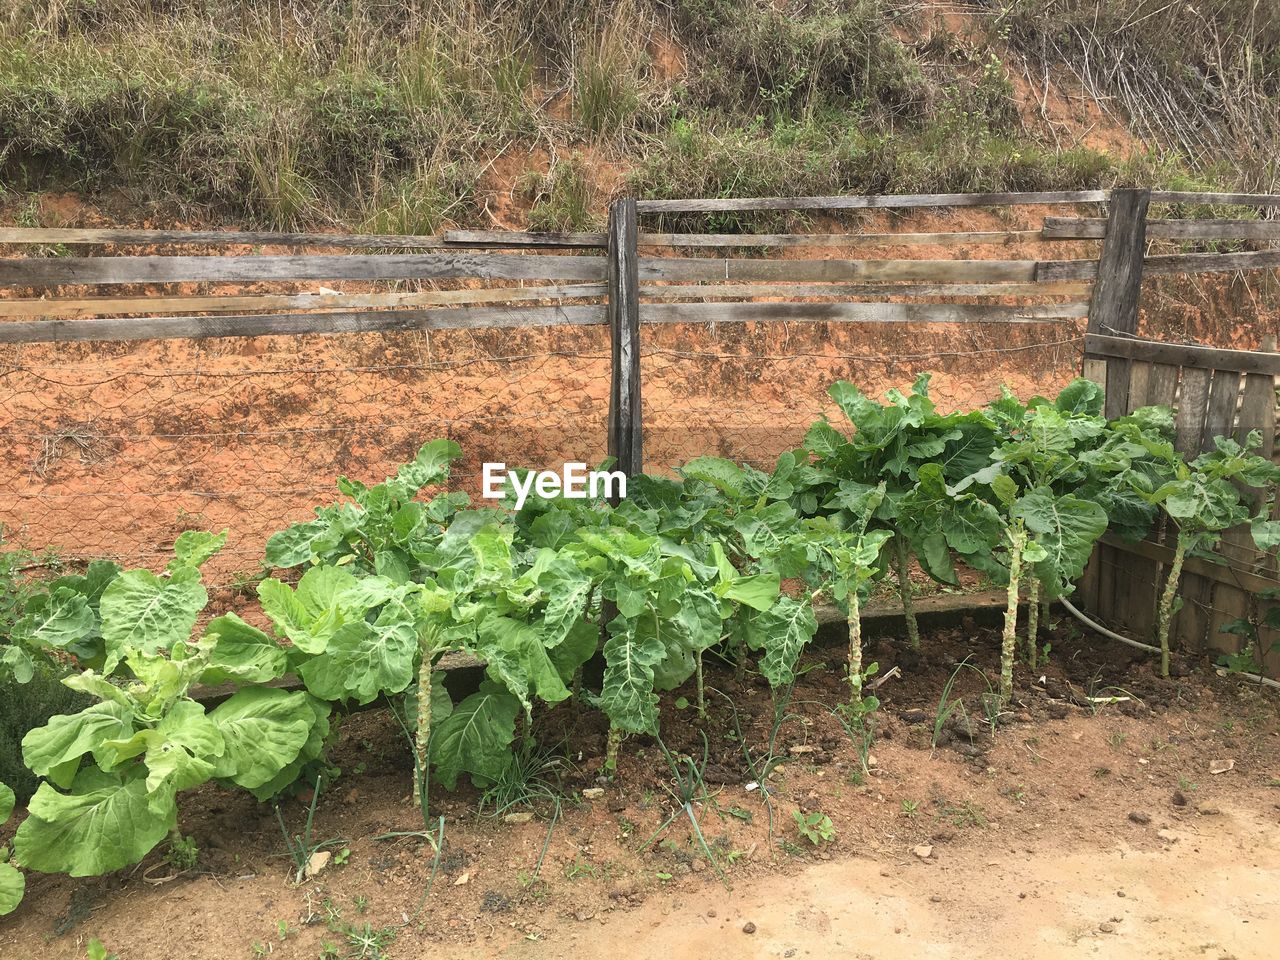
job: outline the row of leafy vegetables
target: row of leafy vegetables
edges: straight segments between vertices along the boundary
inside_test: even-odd
[[[817,632],[814,602],[834,602],[848,613],[850,709],[854,721],[877,705],[864,691],[859,608],[876,578],[897,577],[913,644],[918,644],[907,571],[913,560],[938,582],[956,583],[959,563],[1008,584],[1009,604],[1001,652],[1001,697],[1012,696],[1019,589],[1043,600],[1069,593],[1104,530],[1135,539],[1163,523],[1176,534],[1177,554],[1160,615],[1159,640],[1165,654],[1182,558],[1210,551],[1224,529],[1247,523],[1262,550],[1280,544],[1280,525],[1270,519],[1280,470],[1251,452],[1259,438],[1218,439],[1214,449],[1188,462],[1174,450],[1172,414],[1162,407],[1107,422],[1098,386],[1078,379],[1055,399],[1020,402],[1007,392],[983,410],[945,414],[935,410],[922,375],[908,393],[890,391],[880,403],[843,381],[829,392],[850,423],[819,422],[769,473],[710,456],[690,460],[672,477],[634,477],[621,503],[531,498],[520,511],[473,505],[456,491],[422,499],[421,490],[441,486],[460,450],[452,441],[433,440],[393,476],[373,487],[342,478],[342,500],[270,538],[264,565],[282,576],[262,579],[257,590],[270,633],[228,612],[202,623],[208,599],[200,567],[223,546],[226,534],[183,533],[163,574],[94,561],[83,573],[54,579],[29,600],[0,655],[0,664],[21,683],[41,658],[75,666],[63,683],[98,700],[79,714],[56,716],[23,739],[23,762],[42,779],[9,851],[0,851],[0,914],[13,909],[23,894],[23,869],[83,876],[101,874],[136,862],[177,831],[179,794],[213,780],[269,801],[324,759],[333,710],[385,698],[401,721],[413,754],[415,792],[425,818],[429,779],[452,789],[464,775],[480,783],[500,777],[520,736],[530,737],[536,707],[575,699],[609,718],[606,770],[613,772],[624,736],[659,732],[659,693],[693,683],[698,710],[705,712],[701,661],[714,648],[759,672],[776,691],[793,684],[800,656]],[[453,703],[438,662],[451,652],[466,652],[487,664],[480,690]],[[194,686],[231,683],[235,693],[209,710],[191,696]],[[598,689],[583,685],[583,666],[599,654],[604,664]],[[0,818],[10,815],[14,794],[0,787]],[[1035,624],[1026,629],[1025,657],[1035,662]],[[288,675],[302,687],[273,684]]]

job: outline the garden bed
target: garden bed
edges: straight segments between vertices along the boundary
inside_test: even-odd
[[[868,658],[902,671],[875,691],[882,701],[865,774],[857,748],[829,706],[846,696],[840,648],[812,647],[776,738],[769,804],[755,788],[738,729],[758,772],[766,758],[774,714],[768,686],[751,674],[740,684],[730,668],[709,662],[709,721],[675,704],[682,691],[664,696],[666,747],[696,758],[706,787],[693,808],[715,862],[708,859],[683,816],[654,836],[673,811],[673,772],[654,738],[632,738],[612,784],[598,779],[607,731],[602,716],[561,705],[538,717],[539,747],[560,760],[543,768],[544,796],[495,818],[476,815],[482,794],[468,786],[435,794],[432,813],[445,817],[441,856],[419,838],[373,839],[379,835],[421,829],[401,733],[386,710],[345,717],[332,760],[343,772],[318,799],[313,832],[342,862],[297,885],[274,812],[245,793],[204,785],[185,801],[180,826],[200,847],[195,867],[180,871],[153,854],[136,868],[88,880],[32,875],[24,909],[0,923],[0,954],[81,958],[92,938],[123,958],[277,956],[619,956],[695,957],[719,948],[740,956],[896,955],[933,945],[934,956],[1078,956],[1090,941],[1104,956],[1262,956],[1279,933],[1280,769],[1274,757],[1280,721],[1275,694],[1175,661],[1173,679],[1160,680],[1142,655],[1059,623],[1050,635],[1052,654],[1042,671],[1020,671],[1014,698],[992,735],[979,702],[998,673],[999,632],[961,613],[958,623],[933,628],[918,655],[887,639],[868,642]],[[303,831],[306,794],[280,804],[291,832]],[[797,831],[796,812],[814,821],[814,843]],[[964,704],[939,723],[943,695]]]

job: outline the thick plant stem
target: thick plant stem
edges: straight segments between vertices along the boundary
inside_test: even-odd
[[[1009,533],[1009,554],[1010,572],[1005,615],[1001,659],[1000,698],[1002,703],[1007,703],[1012,699],[1013,685],[1013,663],[1016,650],[1016,631],[1022,559],[1022,552],[1026,544],[1026,533],[1020,524]]]
[[[604,772],[611,780],[616,774],[618,756],[623,734],[621,729],[611,724],[608,734]]]
[[[894,537],[896,552],[896,572],[910,649],[918,650],[920,646],[920,635],[913,604],[912,591],[908,568],[909,560],[908,545],[906,539],[900,535]]]
[[[1185,541],[1179,536],[1174,556],[1160,601],[1158,619],[1158,632],[1161,655],[1161,677],[1169,678],[1170,656],[1169,636],[1173,612],[1173,607],[1176,597],[1185,554]]]
[[[862,642],[860,618],[860,604],[856,588],[849,592],[849,618],[848,622],[849,640],[848,666],[851,689],[851,703],[856,707],[861,704],[863,684]]]
[[[1037,666],[1038,651],[1037,649],[1038,643],[1037,639],[1040,609],[1039,600],[1039,580],[1033,576],[1029,578],[1028,591],[1028,617],[1027,636],[1028,664],[1034,670]]]
[[[424,649],[419,670],[418,703],[417,726],[415,740],[414,775],[414,795],[425,823],[429,826],[428,807],[428,782],[429,744],[431,729],[432,683],[433,665],[429,651]]]
[[[700,649],[695,655],[696,697],[697,712],[699,719],[703,721],[707,720],[703,665],[703,653]]]

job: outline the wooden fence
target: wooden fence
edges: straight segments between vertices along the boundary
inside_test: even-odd
[[[42,247],[43,256],[0,258],[0,344],[139,340],[563,325],[609,325],[611,336],[609,451],[627,472],[640,472],[644,465],[641,366],[643,324],[791,321],[854,323],[1058,324],[1083,333],[1087,372],[1105,385],[1109,415],[1146,403],[1169,403],[1177,408],[1179,448],[1191,455],[1218,435],[1261,429],[1274,446],[1276,378],[1280,360],[1275,354],[1152,342],[1136,337],[1143,277],[1268,269],[1280,266],[1278,250],[1151,254],[1148,243],[1237,240],[1255,244],[1280,239],[1280,221],[1260,219],[1149,219],[1150,204],[1223,204],[1276,209],[1280,196],[1122,190],[1003,194],[615,201],[604,233],[450,231],[437,236],[340,235],[305,233],[0,228],[0,244]],[[1107,217],[1045,215],[1038,229],[937,232],[723,234],[646,231],[642,220],[716,212],[1033,207],[1085,206],[1096,213],[1107,203]],[[1178,633],[1188,645],[1215,644],[1224,618],[1257,605],[1257,592],[1278,585],[1275,559],[1252,555],[1232,533],[1224,567],[1192,560]],[[1092,566],[1081,596],[1098,616],[1144,635],[1149,632],[1167,547],[1157,541],[1131,546],[1108,541]],[[849,249],[955,248],[954,259],[851,259]],[[1001,259],[1000,248],[1032,244],[1052,252],[1035,258]],[[362,289],[313,289],[330,280]],[[94,256],[65,255],[67,250],[88,246]],[[227,255],[190,252],[226,246]]]

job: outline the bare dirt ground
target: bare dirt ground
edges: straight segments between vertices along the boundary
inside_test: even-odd
[[[606,733],[598,718],[557,707],[536,724],[540,742],[558,755],[562,817],[547,800],[516,808],[516,823],[477,815],[479,790],[434,791],[435,814],[446,817],[441,857],[418,838],[373,839],[422,826],[409,802],[408,756],[392,718],[377,709],[344,720],[333,758],[343,773],[319,800],[314,836],[343,839],[345,862],[295,886],[274,814],[245,795],[207,786],[182,798],[182,827],[201,847],[197,867],[179,873],[154,854],[134,871],[87,881],[32,875],[23,908],[0,924],[0,957],[81,958],[92,937],[126,960],[271,956],[286,958],[344,957],[695,958],[722,952],[734,957],[1209,957],[1218,960],[1272,957],[1280,923],[1280,709],[1274,694],[1184,663],[1167,682],[1120,650],[1059,627],[1048,668],[1020,671],[1016,700],[991,735],[978,704],[987,680],[962,667],[950,695],[964,702],[932,740],[942,688],[966,657],[993,678],[996,632],[969,624],[932,633],[921,655],[886,640],[869,645],[884,671],[898,665],[906,676],[885,682],[868,772],[829,706],[844,697],[839,646],[816,649],[776,736],[783,765],[767,780],[770,803],[754,788],[742,743],[757,765],[765,756],[773,715],[768,691],[752,679],[738,686],[730,670],[713,666],[709,723],[664,703],[668,747],[701,758],[707,733],[706,794],[694,808],[724,883],[682,819],[656,833],[673,811],[672,774],[653,739],[629,739],[616,783],[596,779]],[[828,815],[835,837],[815,846],[797,832],[795,812]],[[297,798],[281,806],[291,830],[301,831],[306,806]]]

